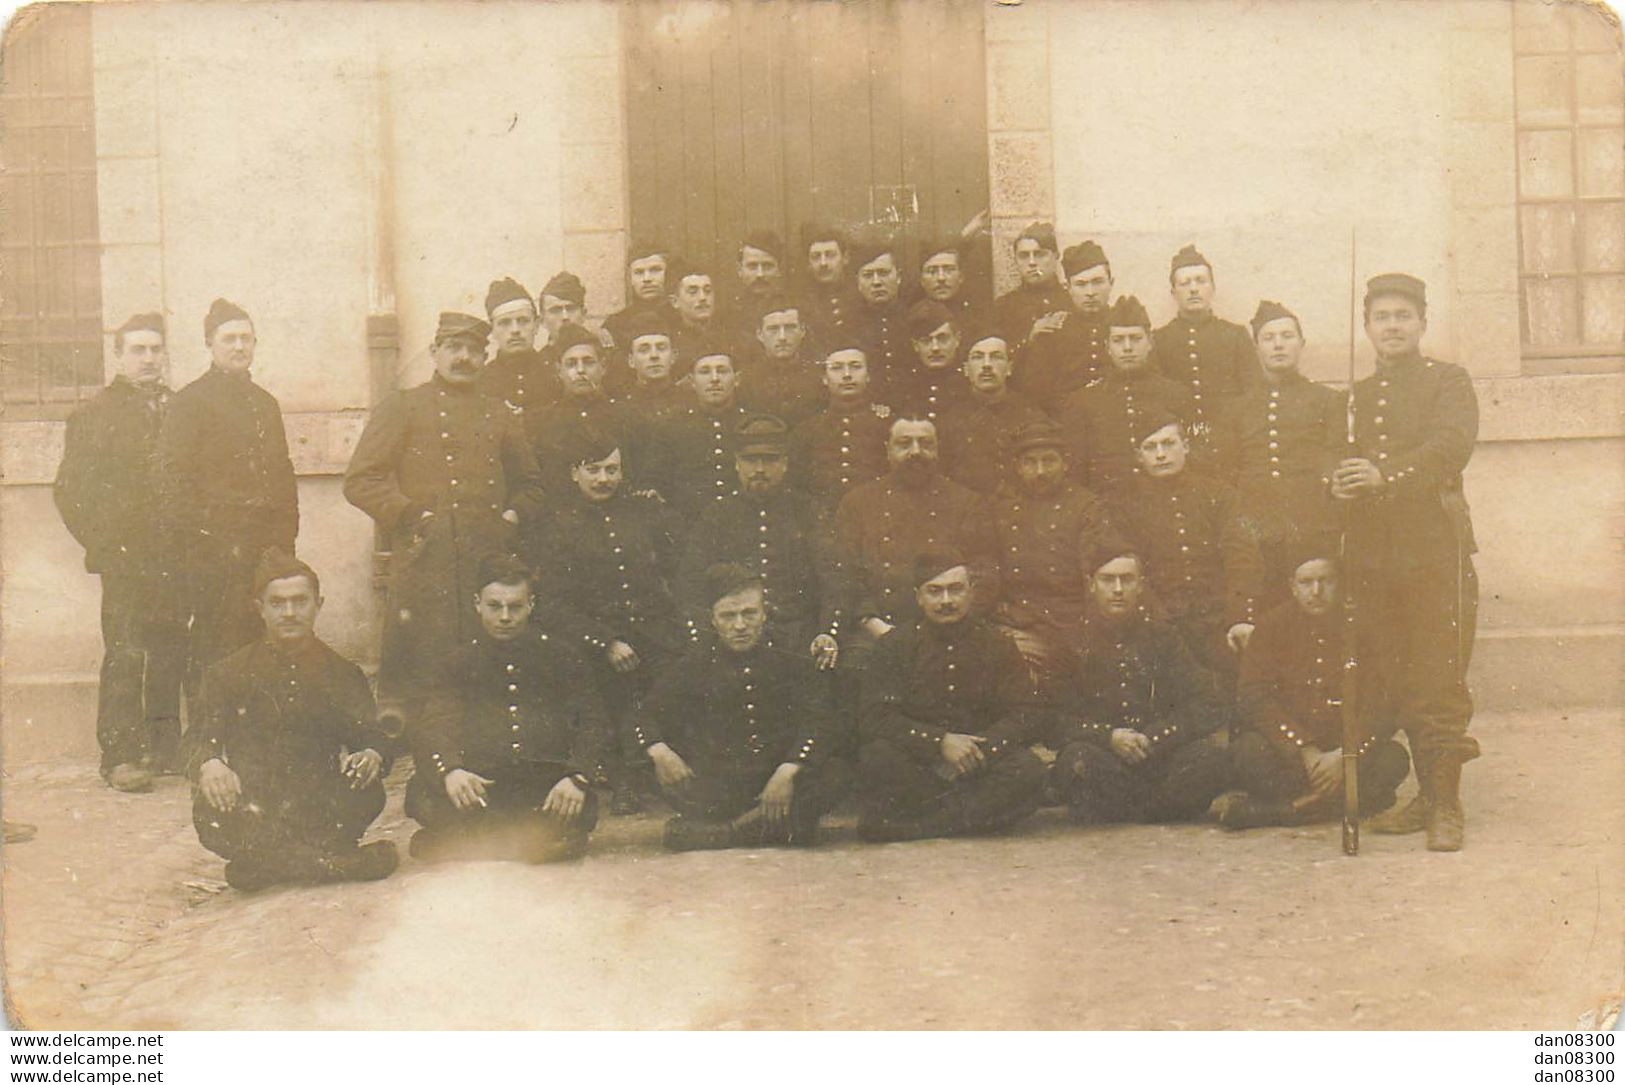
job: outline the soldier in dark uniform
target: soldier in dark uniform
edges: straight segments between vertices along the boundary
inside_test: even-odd
[[[1298,367],[1304,341],[1298,318],[1278,303],[1264,300],[1251,320],[1262,377],[1225,405],[1213,437],[1216,471],[1221,480],[1236,490],[1239,513],[1254,527],[1266,564],[1275,567],[1301,544],[1317,545],[1337,532],[1336,510],[1324,482],[1345,448],[1346,394],[1304,378]],[[1266,587],[1265,598],[1273,602],[1285,601],[1285,575]]]
[[[957,319],[963,322],[973,322],[983,319],[988,306],[977,297],[967,264],[969,244],[963,237],[956,236],[924,244],[921,249],[921,263],[918,278],[919,286],[924,298],[942,305]]]
[[[750,362],[742,368],[741,402],[750,411],[775,415],[793,427],[818,412],[824,400],[822,359],[812,354],[807,332],[798,304],[785,295],[777,294],[751,300],[754,323],[751,329],[754,345]]]
[[[1230,745],[1236,791],[1215,803],[1219,822],[1227,828],[1298,824],[1338,816],[1342,807],[1342,686],[1345,649],[1336,560],[1325,546],[1301,550],[1287,562],[1295,562],[1288,576],[1291,599],[1267,612],[1260,620],[1242,661],[1238,693],[1239,733]],[[1393,806],[1397,788],[1409,771],[1409,759],[1403,747],[1392,739],[1394,728],[1385,706],[1374,700],[1376,682],[1365,681],[1357,702],[1361,724],[1358,783],[1361,815],[1367,817]]]
[[[117,373],[110,385],[69,417],[53,495],[67,529],[85,549],[85,568],[100,576],[104,654],[100,672],[97,727],[102,776],[118,791],[150,791],[152,772],[179,772],[180,692],[185,666],[185,615],[181,613],[177,557],[152,516],[161,499],[157,465],[158,435],[171,403],[165,325],[161,314],[131,316],[113,335]]]
[[[676,355],[674,378],[679,379],[689,374],[703,352],[719,350],[733,357],[735,350],[731,335],[718,315],[715,281],[709,269],[701,266],[677,263],[668,272],[669,300],[674,316],[672,323],[673,343]]]
[[[870,396],[866,354],[855,345],[839,346],[824,359],[824,379],[829,401],[824,411],[795,428],[791,442],[791,485],[813,497],[822,519],[831,519],[841,498],[854,486],[880,478],[887,470],[886,447],[891,409]]]
[[[687,641],[672,590],[678,559],[674,518],[658,495],[627,492],[624,481],[624,452],[613,435],[589,429],[578,434],[569,456],[575,493],[544,525],[541,536],[529,547],[538,568],[538,593],[549,602],[537,623],[556,640],[579,649],[586,656],[618,741],[607,757],[606,766],[612,790],[611,814],[635,813],[639,807],[635,783],[621,753],[629,737],[634,711],[661,667],[679,655]]]
[[[690,531],[678,579],[679,595],[693,630],[703,629],[709,619],[710,601],[706,599],[706,570],[720,562],[747,568],[760,579],[773,620],[768,643],[777,650],[810,654],[822,670],[835,666],[841,623],[842,596],[826,535],[812,498],[787,487],[789,431],[782,420],[768,414],[748,417],[732,436],[739,493],[707,505]]]
[[[949,477],[979,493],[990,496],[1009,482],[1011,463],[1008,444],[1016,429],[1045,417],[1044,412],[1008,387],[1011,365],[1009,342],[1004,333],[997,328],[983,328],[970,331],[962,369],[970,392],[945,413],[942,426],[943,457]]]
[[[993,320],[1026,342],[1036,330],[1035,325],[1042,320],[1051,328],[1058,328],[1065,320],[1060,315],[1069,309],[1068,294],[1056,277],[1059,246],[1053,224],[1034,221],[1018,235],[1012,245],[1015,263],[1020,279],[1017,287],[997,298],[993,306]]]
[[[738,402],[740,378],[731,355],[720,349],[701,347],[690,377],[693,393],[689,407],[668,414],[649,440],[650,451],[643,475],[689,525],[709,503],[737,493],[737,479],[731,442],[733,433],[749,414]]]
[[[556,373],[543,354],[535,349],[535,339],[540,326],[536,306],[523,286],[510,277],[491,282],[484,303],[492,326],[495,355],[480,373],[479,384],[482,391],[502,401],[511,412],[518,416],[529,437],[534,441],[536,421],[543,409],[557,400],[561,394]]]
[[[915,619],[915,583],[912,579],[914,560],[927,551],[949,548],[959,551],[981,568],[991,571],[995,544],[988,507],[979,494],[941,475],[936,426],[929,421],[898,416],[891,421],[887,444],[889,471],[885,477],[852,488],[840,502],[834,522],[836,558],[853,594],[844,611],[857,622],[848,637],[853,653],[860,657],[897,624]],[[985,595],[997,598],[991,587]]]
[[[858,304],[850,271],[850,248],[845,236],[832,226],[806,222],[801,229],[801,240],[806,258],[805,275],[799,289],[799,299],[803,304],[802,315],[819,350],[833,350],[836,338],[842,337]]]
[[[1225,697],[1233,689],[1238,657],[1253,630],[1264,582],[1264,565],[1254,526],[1240,515],[1234,491],[1216,479],[1188,467],[1189,449],[1181,420],[1167,411],[1139,415],[1134,431],[1140,438],[1141,473],[1119,491],[1113,508],[1127,539],[1143,560],[1143,572],[1152,584],[1161,616],[1173,624],[1198,662],[1219,680]]]
[[[773,231],[754,231],[742,241],[736,250],[735,281],[727,307],[737,338],[742,341],[756,338],[761,301],[782,292],[783,243]]]
[[[893,238],[885,237],[867,240],[854,246],[858,302],[850,320],[850,328],[864,345],[869,365],[871,383],[879,397],[887,400],[891,394],[891,382],[911,360],[904,319],[905,307],[901,299],[901,281],[898,248]]]
[[[770,648],[767,628],[772,617],[760,579],[744,568],[720,563],[707,572],[705,596],[711,598],[709,634],[678,664],[666,669],[655,684],[634,731],[677,815],[666,825],[665,846],[673,850],[788,844],[806,846],[816,843],[819,819],[841,798],[850,776],[843,763],[828,755],[825,737],[831,715],[828,689],[804,655]]]
[[[227,884],[246,891],[285,881],[313,882],[380,879],[397,867],[396,846],[385,840],[358,847],[358,841],[386,804],[382,777],[395,750],[392,742],[378,727],[375,705],[364,673],[315,637],[314,624],[322,602],[319,578],[308,566],[273,548],[265,551],[253,576],[254,596],[263,619],[265,636],[213,665],[206,674],[191,772],[196,785],[192,817],[201,844],[226,859]]]
[[[646,431],[649,426],[673,411],[687,406],[691,401],[691,393],[676,383],[673,376],[676,360],[669,309],[636,313],[622,324],[621,332],[629,378],[622,381],[623,390],[615,399],[621,427],[627,432]]]
[[[390,583],[380,656],[379,697],[388,716],[409,716],[425,692],[421,686],[431,661],[473,637],[477,621],[467,602],[479,588],[473,581],[481,556],[513,549],[519,529],[542,514],[542,477],[517,419],[494,398],[480,394],[477,385],[490,326],[470,315],[443,312],[431,348],[436,374],[422,385],[390,395],[375,408],[353,454],[343,483],[346,500],[372,517],[383,534],[390,559]]]
[[[1090,578],[1091,608],[1069,662],[1070,690],[1058,697],[1056,726],[1050,743],[1060,751],[1052,767],[1052,790],[1063,797],[1075,819],[1088,823],[1172,821],[1192,818],[1204,813],[1229,782],[1229,758],[1215,739],[1227,727],[1231,713],[1174,628],[1149,616],[1141,605],[1144,584],[1140,559],[1122,546],[1104,546],[1083,559]]]
[[[968,397],[966,382],[961,371],[963,324],[947,307],[933,300],[921,299],[908,308],[905,323],[912,353],[907,365],[893,374],[889,391],[889,401],[899,412],[937,422],[946,412],[959,405]]]
[[[1073,463],[1087,465],[1087,481],[1096,492],[1109,499],[1139,471],[1138,452],[1140,438],[1135,434],[1140,418],[1153,411],[1170,411],[1186,424],[1195,415],[1189,389],[1158,374],[1149,363],[1151,344],[1149,317],[1138,299],[1130,295],[1117,299],[1109,316],[1107,345],[1112,367],[1104,377],[1066,398],[1059,409],[1056,420],[1073,436]]]
[[[860,718],[860,837],[875,842],[990,832],[1010,827],[1035,811],[1042,795],[1045,768],[1027,746],[1043,734],[1049,722],[1013,640],[972,612],[973,575],[966,560],[954,552],[926,551],[911,565],[920,620],[905,624],[881,640],[862,692]]]
[[[562,327],[545,352],[553,364],[563,394],[557,402],[541,411],[534,425],[533,448],[542,476],[544,492],[555,498],[574,490],[570,478],[570,453],[585,428],[614,432],[619,440],[621,413],[604,392],[606,368],[601,343],[593,333],[578,325],[570,324]]]
[[[259,639],[264,629],[249,592],[259,552],[271,545],[292,553],[298,527],[297,488],[278,401],[249,378],[257,340],[249,314],[230,302],[216,298],[205,319],[204,334],[211,353],[212,367],[174,396],[158,441],[163,500],[160,507],[177,543],[190,618],[189,677],[193,688],[202,668],[242,646]]]
[[[1080,556],[1121,538],[1105,503],[1087,487],[1069,477],[1066,440],[1058,425],[1044,418],[1027,423],[1015,433],[1009,449],[1015,465],[1015,487],[995,500],[993,519],[997,536],[1000,597],[995,619],[1011,633],[1026,662],[1045,688],[1059,645],[1075,641],[1087,608],[1089,580],[1081,568]]]
[[[429,861],[451,858],[513,858],[542,863],[581,856],[598,817],[594,785],[601,784],[610,730],[586,665],[574,649],[550,638],[530,622],[534,604],[531,575],[519,560],[498,554],[480,562],[478,592],[464,604],[477,612],[481,632],[470,642],[443,655],[422,716],[410,728],[415,770],[406,790],[406,813],[424,826],[411,838],[411,855]]]
[[[1154,332],[1152,362],[1162,374],[1191,388],[1194,414],[1191,423],[1193,436],[1205,436],[1228,401],[1259,381],[1254,341],[1243,326],[1218,318],[1213,311],[1215,281],[1211,264],[1191,245],[1184,246],[1171,260],[1170,291],[1178,307],[1174,319]]]
[[[1461,847],[1465,821],[1459,796],[1461,766],[1479,754],[1478,742],[1467,733],[1473,705],[1464,680],[1476,627],[1477,581],[1470,554],[1475,550],[1461,476],[1477,440],[1478,408],[1470,377],[1461,367],[1423,357],[1419,345],[1426,328],[1425,285],[1406,274],[1386,274],[1369,280],[1364,303],[1366,332],[1377,352],[1377,370],[1354,386],[1355,447],[1333,472],[1330,490],[1347,507],[1349,571],[1362,617],[1362,657],[1384,669],[1398,724],[1406,733],[1421,790],[1414,801],[1376,821],[1376,831],[1413,832],[1426,828],[1428,849],[1450,851]]]
[[[624,308],[604,318],[602,327],[612,338],[614,351],[625,352],[630,348],[630,325],[635,319],[653,314],[669,314],[668,291],[666,281],[668,267],[672,255],[670,249],[660,242],[652,240],[637,240],[628,249],[626,274],[628,302]],[[624,377],[611,381],[610,391],[617,396],[626,382]]]
[[[1107,339],[1112,302],[1113,274],[1105,253],[1097,243],[1091,240],[1067,248],[1061,260],[1065,283],[1066,305],[1057,312],[1038,318],[1017,348],[1012,385],[1035,403],[1053,404],[1102,377],[1110,370]]]

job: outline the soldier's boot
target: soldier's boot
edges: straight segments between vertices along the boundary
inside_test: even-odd
[[[250,858],[240,858],[229,861],[225,866],[224,877],[227,884],[241,892],[255,892],[269,887],[282,880],[279,872]]]
[[[730,822],[709,820],[683,816],[677,816],[669,820],[664,829],[663,844],[670,851],[709,850],[729,848],[736,845],[736,832]]]
[[[138,763],[131,762],[116,765],[106,773],[106,779],[110,786],[119,791],[131,793],[139,793],[150,792],[153,788],[152,774]]]
[[[519,846],[518,856],[521,860],[535,864],[570,861],[581,858],[586,854],[589,837],[588,831],[578,826],[573,826],[545,815],[538,825],[529,828]]]
[[[445,829],[431,829],[425,827],[417,830],[409,840],[408,851],[412,858],[421,862],[431,863],[444,861],[458,857],[459,849],[457,835]]]
[[[1462,763],[1456,760],[1445,759],[1432,766],[1428,773],[1430,801],[1426,819],[1426,846],[1428,850],[1450,852],[1461,850],[1464,841],[1465,818],[1459,794]]]
[[[1370,819],[1366,826],[1370,831],[1381,834],[1408,834],[1422,831],[1427,826],[1430,803],[1428,784],[1426,780],[1419,780],[1419,791],[1405,806],[1389,808],[1385,813]]]
[[[361,881],[380,880],[387,877],[398,868],[399,856],[395,845],[389,841],[376,841],[370,844],[318,854],[312,865],[312,874],[317,882]]]
[[[1208,812],[1223,827],[1230,830],[1243,830],[1261,827],[1293,825],[1302,820],[1297,809],[1290,801],[1260,797],[1239,791],[1231,791],[1214,798]]]

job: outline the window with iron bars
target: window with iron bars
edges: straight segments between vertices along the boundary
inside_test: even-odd
[[[0,182],[0,240],[0,387],[8,417],[61,417],[102,387],[104,374],[90,5],[50,3],[21,11],[7,33],[0,63],[0,142],[4,157],[4,175]]]

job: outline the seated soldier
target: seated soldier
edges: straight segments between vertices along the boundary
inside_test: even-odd
[[[598,817],[591,781],[602,779],[608,727],[588,669],[577,654],[529,624],[534,605],[532,576],[519,560],[501,554],[481,561],[474,601],[482,629],[472,644],[451,653],[440,666],[422,714],[411,732],[415,769],[406,791],[406,813],[424,826],[411,838],[411,855],[429,861],[450,858],[509,858],[545,862],[580,857]]]
[[[632,731],[652,762],[659,782],[678,815],[665,826],[665,846],[673,850],[816,843],[819,819],[840,799],[849,775],[843,763],[829,756],[823,736],[831,721],[827,687],[804,654],[776,651],[766,644],[770,614],[760,577],[739,565],[719,564],[707,570],[705,596],[711,600],[712,634],[659,676]]]
[[[1263,615],[1243,659],[1238,691],[1240,732],[1230,746],[1236,791],[1220,797],[1214,805],[1220,823],[1228,828],[1299,824],[1339,816],[1342,806],[1342,673],[1345,651],[1338,568],[1331,546],[1306,547],[1293,557],[1289,583],[1292,599]],[[1382,704],[1371,699],[1377,683],[1362,679],[1356,701],[1360,723],[1358,790],[1361,816],[1369,817],[1394,805],[1397,788],[1409,771],[1409,754],[1391,737],[1395,728]]]
[[[613,434],[583,430],[569,456],[576,493],[555,515],[530,547],[539,570],[538,593],[550,604],[536,622],[547,633],[582,652],[596,678],[599,693],[619,741],[627,737],[637,701],[648,692],[656,670],[681,652],[687,641],[670,586],[677,564],[674,517],[657,495],[629,492],[624,484],[624,456]],[[617,740],[606,759],[612,791],[611,814],[637,813],[639,804],[632,766],[626,766]]]
[[[381,779],[394,745],[376,726],[377,711],[365,675],[314,636],[314,623],[322,603],[319,578],[307,565],[271,548],[261,558],[254,577],[255,599],[265,626],[264,638],[220,660],[206,673],[192,776],[197,785],[192,816],[201,844],[226,859],[225,881],[245,892],[277,883],[381,879],[395,870],[398,860],[394,843],[380,841],[358,847],[358,840],[383,809],[385,794]]]
[[[1066,802],[1076,820],[1087,823],[1173,821],[1199,816],[1224,789],[1230,773],[1226,750],[1214,740],[1229,722],[1226,706],[1216,697],[1211,680],[1190,655],[1177,631],[1143,612],[1141,602],[1145,586],[1140,557],[1122,546],[1103,545],[1084,559],[1090,578],[1091,606],[1070,668],[1071,688],[1059,694],[1054,746],[1060,751],[1052,769],[1052,790]]]
[[[1040,803],[1045,769],[1028,745],[1046,725],[1028,670],[1012,639],[972,613],[973,580],[969,565],[956,553],[928,550],[913,564],[916,599],[923,619],[897,628],[880,640],[862,692],[859,726],[862,737],[859,765],[862,814],[858,830],[862,839],[878,842],[989,832],[1005,829],[1032,814]]]

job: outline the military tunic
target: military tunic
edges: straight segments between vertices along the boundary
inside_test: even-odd
[[[1175,629],[1140,612],[1113,622],[1091,612],[1068,665],[1072,688],[1058,700],[1056,726],[1050,743],[1061,751],[1052,769],[1057,788],[1080,821],[1149,821],[1199,816],[1230,781],[1226,752],[1207,738],[1228,726],[1231,714]],[[1111,749],[1113,729],[1135,730],[1150,739],[1150,754],[1142,763],[1129,764]]]
[[[1406,730],[1420,777],[1441,760],[1467,760],[1479,755],[1478,743],[1466,733],[1473,706],[1464,681],[1476,626],[1477,578],[1470,555],[1476,550],[1461,478],[1476,441],[1479,408],[1469,375],[1460,366],[1415,356],[1387,364],[1354,385],[1356,452],[1376,465],[1387,481],[1381,493],[1347,502],[1349,560],[1362,610],[1362,658],[1378,660],[1385,669],[1399,724]]]
[[[584,435],[590,432],[601,433],[620,445],[626,438],[623,429],[623,412],[602,394],[586,397],[566,396],[538,413],[532,435],[533,449],[542,477],[544,491],[552,505],[567,499],[572,492],[578,492],[571,476],[573,455]],[[625,477],[635,485],[638,466],[632,462],[634,449],[622,449]]]
[[[191,667],[195,670],[259,638],[264,628],[250,601],[254,565],[263,549],[274,546],[292,554],[299,525],[296,482],[278,401],[243,373],[232,374],[215,366],[174,395],[159,438],[159,462],[163,497],[159,514],[179,546],[191,618],[189,645]]]
[[[948,412],[938,426],[944,470],[951,479],[983,495],[991,495],[1011,482],[1013,466],[1009,443],[1015,432],[1024,426],[1046,417],[1043,411],[1018,394],[1008,392],[993,400],[971,394]]]
[[[1017,341],[1025,341],[1030,337],[1033,324],[1041,317],[1053,312],[1071,312],[1073,307],[1070,295],[1065,286],[1056,279],[1049,279],[1035,286],[1024,281],[1014,289],[998,297],[993,304],[994,323]]]
[[[1146,368],[1130,376],[1115,369],[1099,380],[1077,391],[1063,401],[1055,418],[1072,437],[1073,465],[1087,471],[1088,484],[1105,497],[1140,473],[1137,455],[1139,443],[1134,431],[1142,417],[1155,411],[1170,411],[1188,425],[1195,416],[1190,390]]]
[[[863,346],[867,358],[871,392],[877,398],[891,402],[893,382],[915,359],[909,338],[905,318],[906,310],[900,299],[877,305],[859,300],[846,326]]]
[[[1261,381],[1254,341],[1246,327],[1210,315],[1195,320],[1180,315],[1154,332],[1151,361],[1163,375],[1190,388],[1194,413],[1191,423],[1197,433],[1205,433],[1215,421],[1224,403]]]
[[[1027,747],[1051,725],[1013,640],[986,623],[971,616],[946,625],[920,621],[901,626],[880,640],[861,694],[859,722],[861,736],[860,769],[865,803],[859,834],[870,840],[992,831],[1016,823],[1037,808],[1044,769]],[[982,736],[986,763],[972,774],[955,778],[942,755],[941,741],[947,733]]]
[[[823,518],[832,517],[841,498],[854,486],[882,477],[888,466],[886,447],[893,412],[885,405],[866,401],[859,403],[832,403],[824,411],[796,427],[791,438],[789,483],[813,498]]]
[[[644,480],[652,484],[686,523],[691,523],[709,503],[734,495],[739,485],[734,452],[734,432],[750,414],[741,406],[714,408],[697,404],[666,416],[650,441],[651,453],[642,472]]]
[[[438,378],[388,397],[374,410],[352,456],[343,484],[346,500],[373,518],[391,555],[389,600],[379,678],[381,700],[409,708],[417,702],[430,660],[474,636],[479,622],[470,602],[477,593],[476,574],[481,556],[516,549],[519,530],[501,517],[512,508],[523,528],[539,518],[543,512],[541,474],[519,423],[499,402],[469,386],[453,385]],[[434,513],[425,525],[424,512]]]
[[[518,418],[528,438],[534,443],[536,437],[536,425],[542,411],[560,399],[563,393],[554,366],[539,352],[532,348],[497,356],[482,369],[479,376],[480,390],[502,402],[510,412]]]
[[[781,361],[767,356],[758,349],[741,371],[739,396],[741,404],[750,412],[774,415],[793,428],[819,412],[824,404],[827,395],[823,380],[823,362],[803,355],[788,361]]]
[[[809,328],[809,333],[817,345],[826,352],[836,347],[836,340],[842,338],[859,306],[863,304],[848,281],[832,284],[808,282],[803,285],[798,300],[798,307]]]
[[[916,610],[912,564],[922,553],[935,548],[957,548],[986,575],[991,573],[995,546],[988,509],[980,495],[948,479],[934,476],[920,486],[907,485],[894,474],[853,488],[840,502],[834,523],[836,558],[853,596],[844,611],[859,622],[876,616],[892,624],[913,618]]]
[[[952,364],[938,368],[927,368],[919,364],[917,356],[892,378],[891,401],[900,417],[927,419],[940,424],[944,417],[963,406],[971,394],[963,370]]]
[[[1004,495],[995,502],[993,519],[998,538],[1000,601],[997,613],[999,621],[1018,630],[1032,631],[1045,640],[1057,641],[1074,632],[1083,619],[1089,595],[1088,583],[1082,568],[1083,556],[1092,552],[1097,544],[1119,536],[1107,505],[1087,487],[1070,482],[1052,496],[1036,497],[1019,493]]]
[[[1024,395],[1032,402],[1053,411],[1064,398],[1105,375],[1112,368],[1107,343],[1108,322],[1105,314],[1092,316],[1071,308],[1070,301],[1064,311],[1069,315],[1059,330],[1030,338],[1014,355],[1010,380],[1012,389]]]
[[[736,370],[744,366],[744,355],[725,314],[714,311],[712,319],[704,326],[691,326],[674,314],[671,321],[672,339],[675,357],[671,372],[673,380],[682,378],[691,372],[699,358],[716,353],[726,354],[733,360]]]
[[[62,459],[53,488],[54,501],[70,533],[85,549],[85,569],[101,576],[101,623],[104,647],[98,690],[97,737],[102,753],[102,771],[149,757],[162,767],[174,767],[180,735],[179,697],[185,662],[185,619],[177,558],[154,513],[161,501],[157,454],[160,429],[172,397],[161,385],[151,395],[121,376],[68,418]]]

